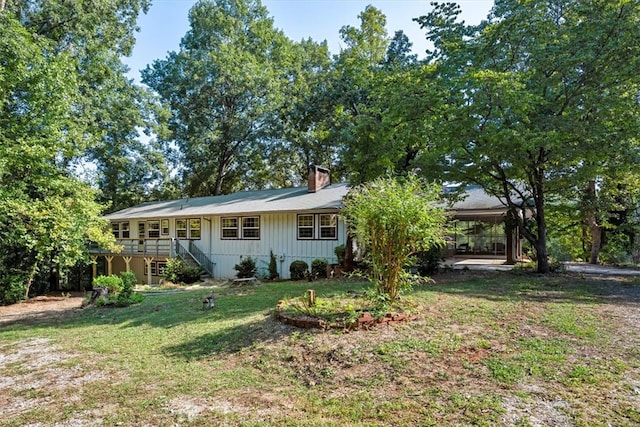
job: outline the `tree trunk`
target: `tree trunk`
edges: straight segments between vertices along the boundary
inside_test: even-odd
[[[515,236],[518,225],[517,219],[514,213],[510,210],[505,217],[505,231],[506,243],[505,247],[506,263],[508,265],[514,265],[516,261],[516,241],[515,243],[516,236]]]
[[[586,216],[587,225],[590,231],[591,237],[591,248],[589,262],[591,264],[599,264],[599,255],[602,239],[602,230],[597,220],[596,201],[596,189],[595,180],[590,180],[587,189],[587,203]]]
[[[34,279],[37,272],[37,268],[38,262],[34,263],[29,275],[26,286],[24,299],[27,300],[29,295],[30,287],[32,284]]]
[[[345,252],[344,259],[342,264],[346,271],[353,271],[354,254],[353,253],[353,240],[350,234],[348,232],[345,247]]]
[[[536,175],[535,192],[536,218],[537,231],[536,248],[538,271],[538,273],[544,274],[548,274],[550,270],[548,259],[546,228],[545,210],[544,195],[545,197],[544,180],[544,173],[541,169],[538,170]]]

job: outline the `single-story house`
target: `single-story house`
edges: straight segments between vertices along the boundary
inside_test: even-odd
[[[105,216],[111,223],[113,233],[123,250],[116,254],[97,248],[91,250],[95,273],[114,274],[128,270],[133,271],[141,283],[160,283],[167,258],[179,257],[201,266],[212,278],[233,278],[237,273],[234,268],[245,256],[255,259],[259,275],[267,275],[271,252],[276,256],[279,276],[284,279],[289,278],[289,267],[293,261],[302,260],[309,265],[316,259],[324,259],[330,264],[336,263],[335,247],[347,244],[346,227],[339,215],[343,198],[350,189],[346,183],[331,184],[329,170],[316,166],[310,166],[307,187],[238,192],[234,194],[145,203],[109,214]],[[507,256],[508,240],[516,237],[506,235],[501,222],[506,210],[497,199],[490,200],[473,190],[467,199],[454,205],[452,210],[457,220],[456,233],[450,244],[450,255],[481,256]]]

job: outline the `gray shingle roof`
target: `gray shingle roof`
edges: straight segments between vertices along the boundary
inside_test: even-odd
[[[239,215],[276,212],[298,212],[324,210],[335,210],[343,207],[342,199],[347,193],[350,187],[345,183],[329,185],[315,193],[309,193],[306,186],[293,188],[240,192],[227,195],[180,199],[175,200],[145,203],[106,215],[105,218],[111,220],[121,220],[143,218],[190,217],[197,217],[211,215]],[[502,213],[506,212],[506,208],[498,198],[489,195],[480,188],[468,188],[465,192],[463,198],[447,208],[454,212],[461,213],[467,211]]]
[[[142,218],[176,217],[235,214],[249,214],[275,212],[292,212],[322,210],[333,210],[342,208],[342,199],[349,189],[346,183],[329,185],[314,193],[309,193],[306,186],[293,188],[240,192],[227,195],[190,198],[166,201],[145,203],[106,215],[105,218],[111,220],[118,220]]]
[[[456,211],[461,210],[500,210],[507,211],[506,207],[500,199],[485,192],[482,188],[474,187],[469,187],[464,191],[462,200],[455,202],[450,208]]]

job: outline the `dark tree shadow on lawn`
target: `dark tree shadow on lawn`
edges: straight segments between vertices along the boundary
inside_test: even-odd
[[[263,320],[227,328],[214,332],[205,334],[186,342],[177,345],[164,347],[161,352],[166,356],[183,359],[189,361],[206,359],[221,354],[228,354],[235,353],[258,344],[266,344],[280,341],[299,329],[284,324],[270,316],[266,316]]]

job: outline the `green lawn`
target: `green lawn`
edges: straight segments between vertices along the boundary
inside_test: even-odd
[[[292,426],[397,425],[567,425],[639,425],[640,417],[640,284],[629,279],[587,279],[577,276],[538,277],[534,275],[461,273],[436,279],[436,284],[417,287],[410,295],[419,308],[419,320],[391,326],[350,332],[302,330],[278,323],[271,314],[279,299],[300,296],[311,287],[321,296],[363,290],[363,284],[347,282],[283,282],[243,288],[214,288],[218,308],[203,312],[201,302],[208,289],[149,296],[141,305],[125,308],[91,308],[48,320],[26,321],[0,326],[0,425],[287,425]]]

